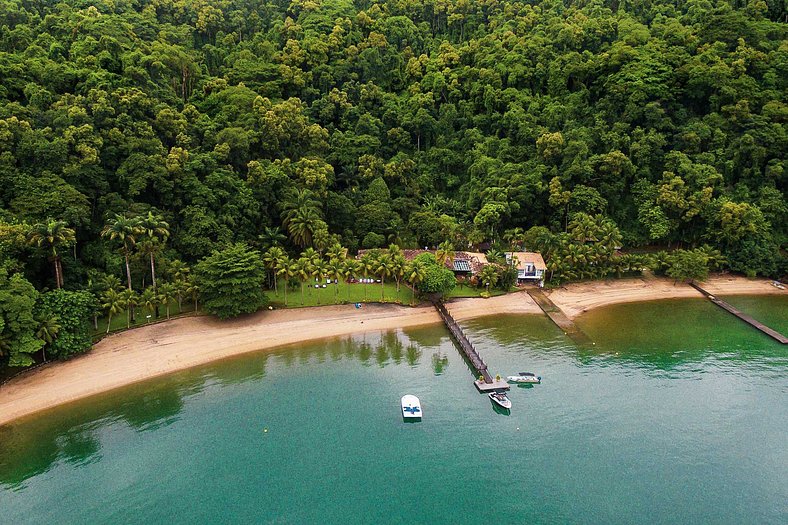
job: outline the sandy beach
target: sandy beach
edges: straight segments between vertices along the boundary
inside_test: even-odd
[[[551,290],[546,290],[546,295],[570,318],[574,318],[586,311],[599,307],[614,304],[673,298],[692,298],[703,297],[699,292],[686,284],[662,278],[634,278],[573,284]],[[722,297],[729,295],[752,295],[783,294],[788,293],[772,285],[770,281],[762,279],[747,279],[743,277],[730,275],[712,276],[701,285],[708,291]]]
[[[360,309],[347,305],[260,312],[228,322],[205,316],[182,318],[109,336],[96,345],[92,351],[73,360],[53,363],[17,377],[0,387],[0,425],[35,412],[143,380],[167,374],[231,356],[300,342],[364,332],[403,328],[441,322],[432,306],[409,307],[369,304]],[[626,279],[573,284],[550,291],[549,296],[570,318],[590,309],[611,304],[668,298],[701,297],[697,291],[688,286],[663,279]],[[489,315],[510,314],[540,314],[541,310],[524,291],[486,299],[454,299],[447,306],[458,321]],[[710,292],[721,295],[785,293],[764,280],[749,280],[739,277],[722,276],[709,279],[705,286]]]

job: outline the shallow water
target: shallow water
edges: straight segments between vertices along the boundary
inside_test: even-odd
[[[781,346],[702,299],[622,305],[591,311],[577,321],[596,344],[579,349],[543,316],[499,316],[462,323],[494,373],[538,372],[545,379],[541,385],[511,388],[512,413],[501,414],[472,385],[473,376],[441,325],[338,339],[243,356],[125,388],[0,427],[0,523],[226,523],[466,523],[531,516],[527,521],[549,523],[788,523],[788,352]],[[786,323],[788,302],[781,297],[730,301],[757,318],[766,315],[775,323]],[[403,423],[398,398],[407,392],[421,397],[425,416],[420,423]]]

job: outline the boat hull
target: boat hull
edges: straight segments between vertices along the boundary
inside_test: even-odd
[[[411,395],[406,395],[401,398],[401,407],[403,418],[410,419],[419,419],[424,415],[418,397]]]
[[[507,379],[508,382],[516,383],[529,384],[537,384],[542,383],[540,379],[536,377],[522,376],[508,376]]]
[[[502,399],[495,396],[495,393],[490,393],[489,396],[492,402],[498,406],[507,410],[511,409],[512,405],[511,401],[506,397]]]

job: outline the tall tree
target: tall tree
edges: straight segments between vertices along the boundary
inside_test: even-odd
[[[47,312],[45,315],[40,315],[37,319],[39,324],[35,335],[46,344],[42,347],[42,353],[43,361],[46,362],[46,348],[56,340],[61,330],[60,319],[58,315]]]
[[[145,250],[148,254],[150,258],[151,276],[153,288],[157,290],[156,274],[155,269],[155,254],[159,252],[169,237],[170,233],[169,224],[160,217],[149,211],[147,215],[141,217],[139,220],[140,233],[144,239]]]
[[[258,251],[249,249],[246,245],[238,243],[213,252],[210,256],[202,260],[195,268],[195,277],[200,288],[200,295],[204,309],[209,313],[224,319],[256,311],[267,303],[268,299],[261,289],[265,276],[265,269]]]
[[[107,237],[112,241],[117,241],[124,256],[127,280],[127,289],[132,290],[131,270],[129,260],[132,251],[137,242],[138,236],[142,233],[142,229],[137,218],[129,218],[124,215],[117,214],[107,221],[101,233],[102,237]]]
[[[63,287],[63,273],[61,259],[58,250],[59,247],[69,247],[75,243],[75,230],[68,227],[66,221],[49,219],[45,222],[36,224],[31,228],[28,239],[31,244],[44,249],[53,265],[57,289]]]
[[[112,318],[125,309],[125,301],[122,293],[110,288],[104,294],[102,298],[102,309],[107,312],[108,316],[107,327],[106,333],[110,333]]]

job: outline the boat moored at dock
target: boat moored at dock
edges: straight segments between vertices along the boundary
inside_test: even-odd
[[[503,408],[508,410],[512,408],[512,403],[504,392],[492,392],[488,394],[490,398],[494,403]]]
[[[507,376],[507,381],[515,383],[537,384],[541,383],[541,376],[537,376],[533,373],[529,372],[521,372],[516,376]]]

